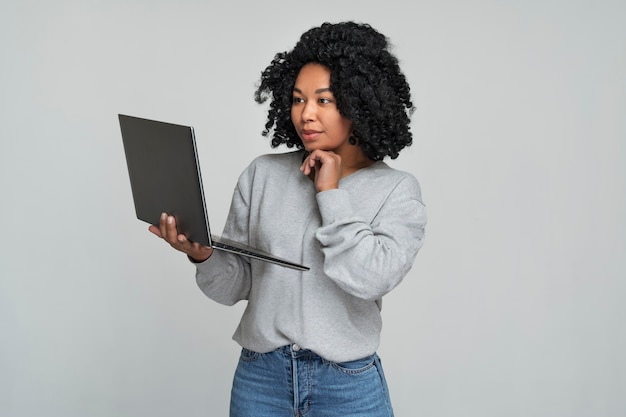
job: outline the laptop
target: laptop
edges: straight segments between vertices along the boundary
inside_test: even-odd
[[[237,254],[302,271],[310,270],[309,268],[248,246],[212,235],[210,231],[193,127],[180,125],[119,114],[119,120],[134,203],[137,218],[158,227],[161,213],[165,212],[175,217],[179,233],[185,234],[189,240],[220,250]]]

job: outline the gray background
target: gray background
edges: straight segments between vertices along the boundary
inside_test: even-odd
[[[135,219],[116,114],[121,112],[195,126],[213,228],[221,231],[237,176],[256,154],[274,152],[260,135],[266,110],[252,101],[255,82],[276,51],[290,49],[303,31],[324,21],[354,20],[369,22],[391,38],[412,87],[417,109],[413,121],[415,144],[391,164],[419,177],[430,216],[426,243],[407,279],[385,299],[383,344],[380,348],[398,416],[568,416],[626,416],[625,254],[626,128],[626,4],[622,1],[330,1],[302,2],[120,1],[2,1],[0,6],[0,231],[0,412],[1,416],[224,416],[227,412],[230,384],[239,349],[230,338],[244,305],[227,308],[207,300],[195,286],[193,265],[149,234],[146,225]]]

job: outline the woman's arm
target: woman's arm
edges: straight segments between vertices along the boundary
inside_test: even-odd
[[[391,189],[370,189],[372,199],[376,200],[377,193],[387,193],[373,219],[369,219],[361,214],[358,204],[353,202],[350,192],[341,188],[318,193],[317,198],[323,224],[318,230],[315,237],[320,241],[325,258],[324,265],[325,274],[334,281],[345,291],[357,297],[370,300],[377,300],[397,286],[412,267],[416,255],[423,243],[426,215],[418,183],[412,176],[407,175]]]

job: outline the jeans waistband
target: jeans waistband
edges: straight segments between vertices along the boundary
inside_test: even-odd
[[[308,349],[303,348],[295,343],[291,343],[293,344],[286,345],[278,348],[274,351],[280,352],[288,356],[295,358],[301,358],[306,357],[312,359],[318,358],[324,360],[314,352]]]
[[[291,358],[296,359],[320,360],[322,362],[329,363],[333,363],[333,361],[324,358],[320,356],[313,351],[303,348],[295,343],[293,343],[288,345],[282,346],[273,351],[284,355]],[[363,358],[359,358],[355,360],[361,360],[370,357],[372,357],[374,361],[379,362],[378,354],[374,353]]]

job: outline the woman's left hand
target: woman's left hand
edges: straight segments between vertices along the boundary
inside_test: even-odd
[[[342,169],[342,161],[339,155],[331,151],[313,150],[305,159],[300,168],[303,173],[308,176],[312,176],[317,191],[320,192],[338,188],[338,185]]]

